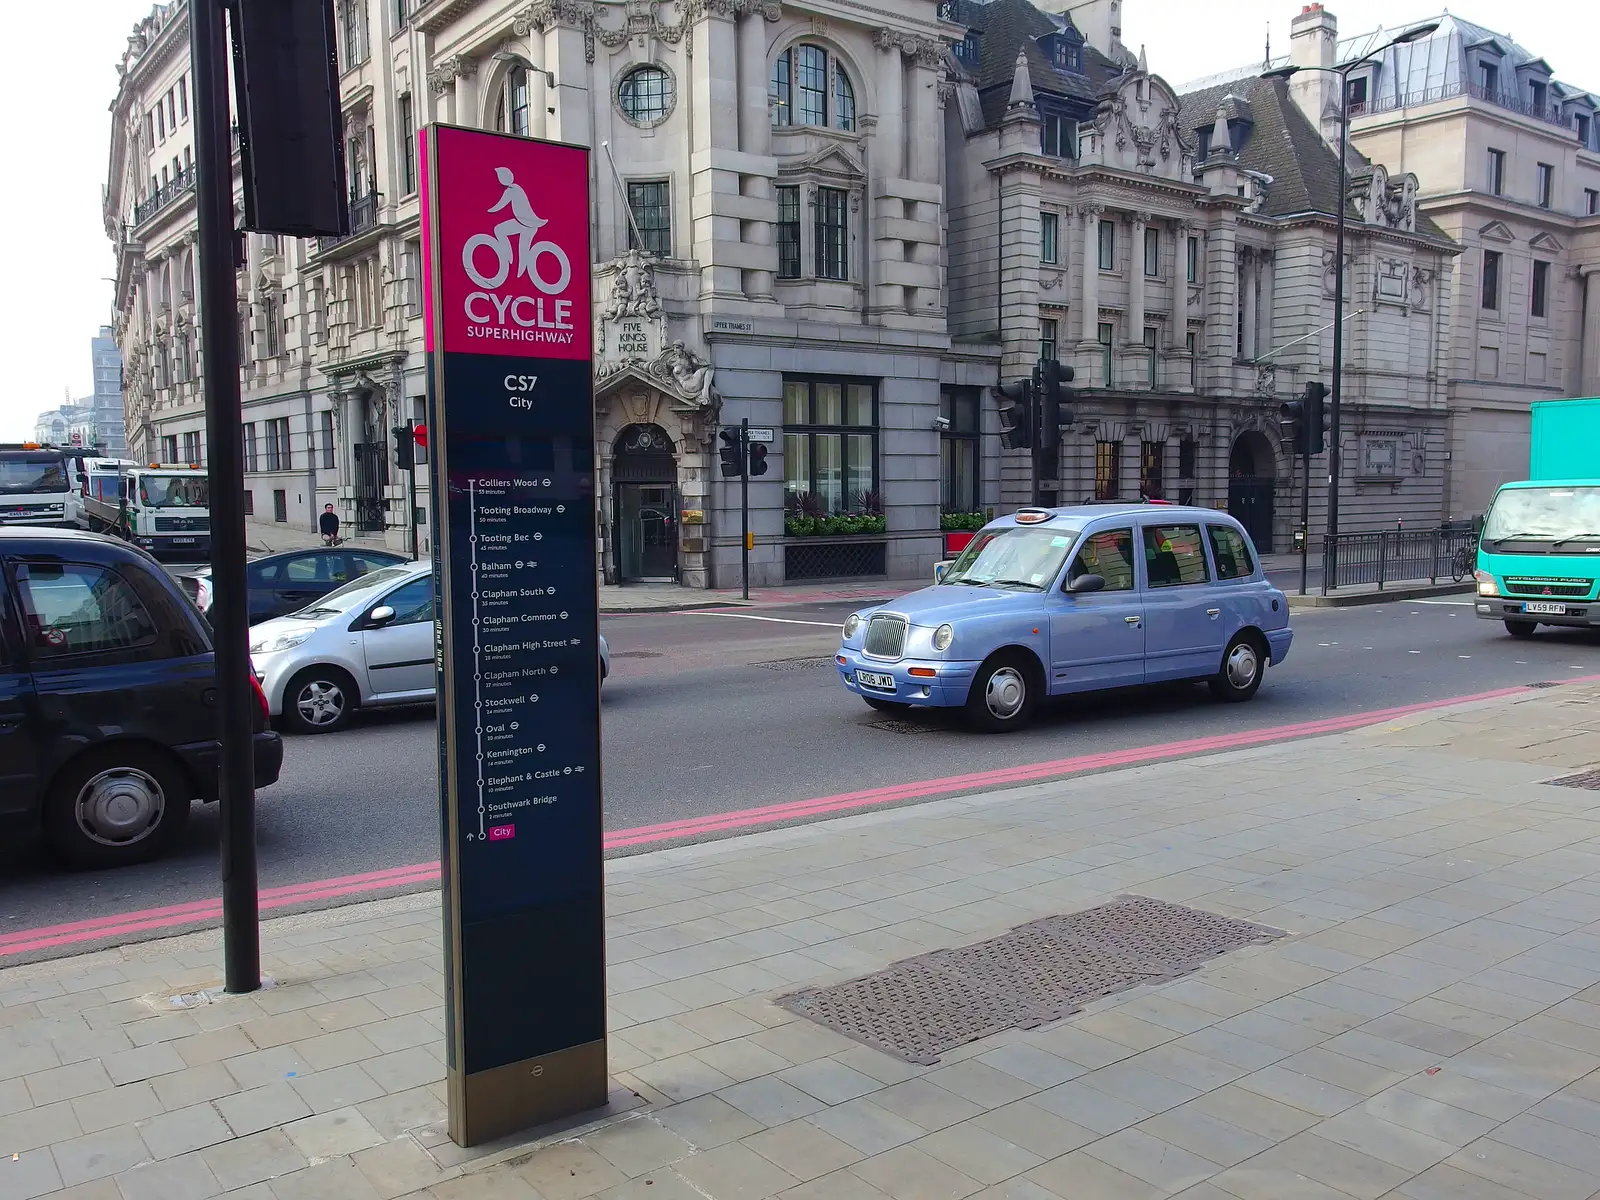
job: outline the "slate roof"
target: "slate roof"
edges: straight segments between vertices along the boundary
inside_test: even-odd
[[[1025,0],[991,0],[987,3],[970,5],[963,11],[970,29],[978,33],[979,61],[975,66],[962,64],[979,90],[986,128],[996,127],[1005,114],[1019,46],[1026,54],[1034,93],[1078,101],[1092,109],[1111,82],[1125,73],[1123,67],[1088,44],[1083,44],[1083,74],[1059,69],[1037,42],[1040,37],[1072,26],[1069,18],[1049,16]]]
[[[1255,122],[1237,160],[1242,167],[1271,177],[1261,215],[1278,216],[1313,212],[1336,215],[1338,199],[1338,157],[1288,95],[1288,80],[1255,77],[1193,91],[1179,97],[1181,126],[1186,135],[1213,125],[1220,106],[1237,112],[1242,101]],[[1425,215],[1418,213],[1418,234],[1444,238],[1443,232]],[[1351,147],[1348,164],[1349,172],[1355,176],[1370,168],[1367,160]],[[1361,220],[1359,211],[1352,206],[1346,208],[1347,218]]]

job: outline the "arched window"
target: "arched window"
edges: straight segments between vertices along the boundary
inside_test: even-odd
[[[854,131],[856,118],[856,106],[854,89],[846,73],[836,66],[835,85],[835,123],[841,130]]]
[[[785,50],[774,59],[769,86],[773,126],[803,125],[832,126],[849,132],[856,128],[856,102],[854,88],[838,59],[820,46],[801,44]],[[830,71],[832,75],[831,103],[829,85]]]
[[[624,116],[633,123],[647,127],[657,125],[671,113],[675,100],[675,84],[671,75],[661,67],[652,64],[632,68],[622,77],[617,90],[617,103]]]
[[[498,130],[524,136],[530,133],[530,100],[528,70],[522,63],[515,63],[508,70],[497,101],[495,125]]]

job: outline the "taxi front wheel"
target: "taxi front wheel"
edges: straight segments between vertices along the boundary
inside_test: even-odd
[[[1039,691],[1038,673],[1028,661],[1019,655],[1005,654],[990,659],[981,666],[972,683],[966,706],[967,719],[978,729],[987,732],[1008,732],[1023,728],[1031,722]]]

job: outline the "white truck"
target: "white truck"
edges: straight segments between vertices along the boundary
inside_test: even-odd
[[[68,451],[58,446],[35,443],[0,444],[0,524],[17,524],[63,526],[68,523],[66,507],[70,485],[68,467]]]
[[[89,460],[88,490],[81,497],[85,525],[93,530],[117,534],[153,553],[198,558],[210,556],[209,487],[206,469],[190,464],[110,465],[110,460]]]

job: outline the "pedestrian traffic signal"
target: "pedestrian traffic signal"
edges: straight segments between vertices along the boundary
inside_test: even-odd
[[[754,477],[763,475],[768,471],[767,456],[768,452],[765,444],[753,442],[748,448],[749,476]]]
[[[1031,448],[1034,443],[1035,416],[1031,380],[1025,378],[994,387],[1001,428],[1000,439],[1003,447],[1009,449]]]
[[[415,468],[414,439],[412,428],[408,425],[393,427],[392,431],[394,438],[394,461],[397,469],[409,471]]]
[[[739,430],[726,428],[719,431],[719,440],[721,444],[719,454],[721,473],[724,478],[736,478],[742,475],[744,464],[740,443],[741,437]]]
[[[1063,385],[1072,381],[1075,375],[1072,367],[1055,360],[1041,360],[1035,372],[1036,394],[1039,398],[1039,448],[1052,451],[1060,445],[1060,425],[1072,423],[1073,414],[1068,391]]]
[[[1303,399],[1307,450],[1310,455],[1320,454],[1325,450],[1327,442],[1327,423],[1331,415],[1325,404],[1328,388],[1318,380],[1307,383]]]

